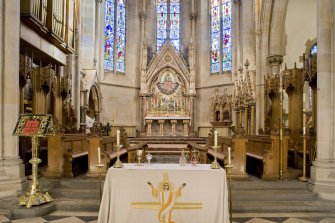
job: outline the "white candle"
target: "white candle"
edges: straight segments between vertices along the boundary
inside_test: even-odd
[[[101,152],[100,147],[97,148],[98,152],[98,164],[101,164]]]
[[[217,146],[217,139],[218,133],[216,129],[214,132],[214,146]]]
[[[232,164],[231,163],[231,149],[232,148],[228,147],[228,165]]]
[[[117,133],[117,146],[121,145],[120,144],[120,131],[118,128]]]
[[[306,135],[306,114],[304,110],[303,111],[303,135]]]

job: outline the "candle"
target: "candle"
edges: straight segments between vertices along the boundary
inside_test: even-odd
[[[303,111],[303,135],[307,134],[306,133],[306,114],[304,110]]]
[[[214,132],[214,146],[217,146],[217,139],[218,133],[216,129]]]
[[[101,152],[100,147],[97,148],[98,152],[98,164],[101,164]]]
[[[228,165],[232,164],[231,163],[231,149],[232,148],[228,147]]]
[[[117,133],[117,146],[121,145],[120,144],[120,131],[118,128]]]

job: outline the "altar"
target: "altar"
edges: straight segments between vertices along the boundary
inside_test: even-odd
[[[211,169],[209,164],[200,164],[196,166],[181,166],[178,164],[156,164],[137,166],[134,164],[124,164],[124,168],[110,168],[107,173],[99,212],[98,223],[180,223],[184,222],[201,223],[229,223],[228,198],[228,193],[226,179],[226,174],[224,169]]]

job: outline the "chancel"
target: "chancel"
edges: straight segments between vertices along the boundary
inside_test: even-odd
[[[335,169],[334,120],[335,30],[335,0],[0,0],[0,222],[10,222],[19,219],[26,222],[56,222],[169,223],[286,222],[322,223],[335,222]],[[37,120],[48,119],[49,127]],[[44,129],[46,134],[35,134],[38,129]]]

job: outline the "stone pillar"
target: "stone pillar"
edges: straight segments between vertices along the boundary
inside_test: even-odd
[[[255,104],[251,105],[251,114],[250,129],[250,133],[251,135],[255,135],[256,134],[255,129],[255,105],[253,105]]]
[[[171,120],[172,128],[172,135],[175,136],[176,136],[176,126],[177,120]]]
[[[153,120],[146,120],[147,129],[146,136],[151,136],[152,134],[152,130],[151,129]]]
[[[19,66],[20,26],[20,0],[4,0],[0,2],[0,25],[0,85],[2,89],[0,92],[0,113],[1,117],[0,122],[0,177],[0,198],[11,196],[15,196],[17,191],[22,189],[22,183],[25,179],[24,174],[24,166],[21,159],[19,157],[19,150],[18,137],[12,135],[13,131],[18,119],[20,106],[19,77]]]
[[[164,136],[164,124],[165,120],[158,120],[159,126],[159,134],[160,136]]]
[[[87,94],[88,90],[86,89],[84,89],[80,91],[81,95],[80,93],[80,130],[82,133],[86,133],[86,108],[87,98]]]
[[[190,121],[188,120],[183,120],[184,128],[184,136],[189,136],[189,125]]]
[[[335,6],[334,0],[319,0],[317,3],[317,36],[318,44],[317,67],[317,82],[318,88],[317,95],[318,99],[317,104],[318,115],[317,119],[317,156],[311,169],[311,177],[310,181],[312,190],[317,193],[322,199],[335,200],[335,156],[334,133],[335,125],[333,121],[334,119],[334,104],[335,100],[333,96],[335,91],[334,86],[335,82],[334,77],[335,73],[334,66],[334,54],[333,47],[335,43],[333,36],[334,34],[334,21],[335,19],[332,11]]]
[[[241,31],[243,32],[242,37],[242,45],[243,55],[242,62],[246,61],[248,59],[251,65],[251,70],[254,70],[255,65],[256,51],[256,40],[255,29],[254,2],[256,1],[248,0],[243,0],[241,1],[242,9],[242,27]]]

